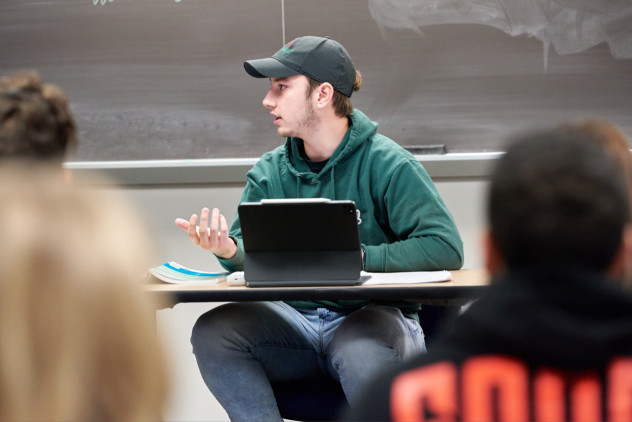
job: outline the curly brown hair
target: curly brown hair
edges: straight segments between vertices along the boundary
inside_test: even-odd
[[[34,71],[20,71],[13,75],[0,78],[0,158],[14,157],[13,158],[48,160],[53,159],[62,160],[71,148],[75,148],[78,142],[76,124],[64,93],[58,86],[42,82],[38,73]]]

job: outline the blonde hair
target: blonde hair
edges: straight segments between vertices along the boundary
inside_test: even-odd
[[[31,164],[27,166],[2,165],[0,172],[0,421],[160,421],[167,392],[165,359],[156,335],[153,304],[142,290],[142,275],[148,269],[150,245],[140,219],[130,206],[106,189],[82,188],[61,183],[58,166],[49,169]]]

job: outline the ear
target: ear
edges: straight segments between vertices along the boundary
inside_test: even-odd
[[[334,89],[332,85],[328,82],[324,82],[319,85],[318,89],[314,90],[317,95],[316,101],[317,99],[316,107],[322,109],[329,105],[333,100],[334,93]]]
[[[488,272],[493,275],[502,271],[505,266],[504,260],[499,250],[496,242],[492,236],[490,231],[488,228],[484,230],[482,237],[483,255],[484,265]]]
[[[632,268],[632,225],[628,224],[625,228],[622,237],[621,244],[614,257],[609,265],[607,273],[612,276],[617,277],[621,277],[629,273]]]

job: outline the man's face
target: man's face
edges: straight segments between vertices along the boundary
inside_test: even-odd
[[[270,78],[271,87],[263,100],[263,105],[270,110],[270,114],[274,117],[274,123],[277,127],[277,131],[280,136],[287,137],[296,137],[303,138],[317,125],[318,121],[312,103],[313,93],[308,98],[307,93],[309,85],[308,79],[302,75],[281,78]]]

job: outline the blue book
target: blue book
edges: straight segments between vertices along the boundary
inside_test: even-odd
[[[225,281],[229,272],[206,272],[189,268],[181,265],[175,262],[169,262],[150,269],[150,274],[159,279],[168,283],[183,284],[211,284]]]

